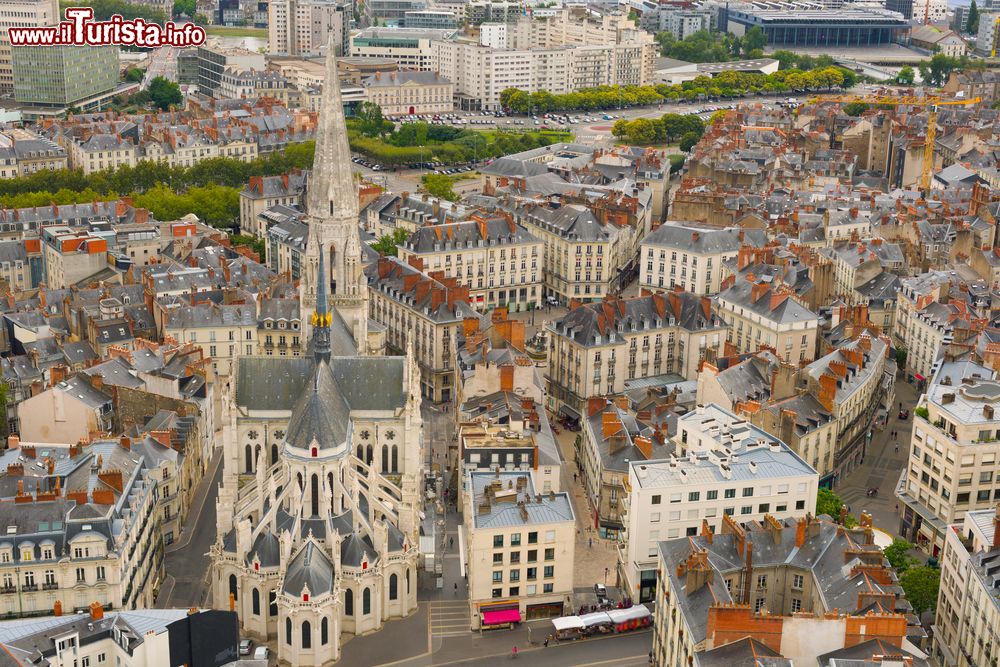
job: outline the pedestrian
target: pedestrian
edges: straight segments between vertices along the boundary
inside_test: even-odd
[[[546,638],[543,643],[543,645],[546,649],[547,648],[549,643],[549,639],[547,638]]]
[[[458,587],[456,582],[454,585],[454,590],[456,597],[457,595]]]
[[[589,539],[588,537],[589,547],[591,550],[592,548],[593,540],[591,536]]]
[[[578,478],[578,474],[576,473],[574,473],[574,483],[576,483]]]
[[[449,539],[450,548],[453,548],[454,540],[453,536],[452,538],[451,536]]]
[[[898,453],[899,451],[899,447],[898,442],[895,446],[895,453]]]

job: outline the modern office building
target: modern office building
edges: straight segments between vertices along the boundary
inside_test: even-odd
[[[404,26],[406,12],[427,10],[427,3],[423,0],[369,0],[363,3],[362,12],[362,25],[367,26]]]
[[[269,55],[317,56],[324,52],[332,36],[336,56],[348,55],[350,49],[349,34],[351,18],[351,4],[339,0],[275,0],[269,3],[268,21]]]
[[[719,18],[720,29],[740,35],[756,25],[763,29],[769,46],[846,46],[861,47],[884,46],[898,41],[909,27],[908,20],[898,13],[880,9],[844,7],[838,10],[819,9],[803,7],[762,8],[754,5],[736,4],[720,9]]]
[[[456,29],[458,26],[458,16],[453,12],[449,11],[427,10],[405,11],[404,22],[404,27],[420,29]]]
[[[58,0],[3,0],[0,4],[0,90],[9,91],[13,89],[14,81],[12,48],[10,44],[7,30],[12,27],[54,26],[59,20],[59,5]]]
[[[432,67],[433,45],[437,40],[446,41],[452,39],[455,34],[455,30],[436,30],[401,28],[367,28],[352,38],[351,55],[356,57],[389,59],[396,62],[400,68],[421,71],[440,71],[437,67]],[[443,76],[448,76],[445,72],[441,71]]]
[[[905,19],[909,19],[913,18],[913,0],[885,0],[885,6],[886,10],[901,13]]]
[[[14,97],[17,102],[39,106],[66,107],[113,90],[118,82],[118,47],[62,46],[20,47],[13,51]]]
[[[265,70],[265,58],[263,54],[250,51],[246,49],[225,47],[220,43],[207,43],[197,47],[198,71],[198,85],[203,92],[209,95],[215,96],[221,87],[223,74],[227,70],[242,71],[252,69]]]

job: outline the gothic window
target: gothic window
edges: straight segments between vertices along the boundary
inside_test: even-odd
[[[277,616],[278,612],[277,599],[277,592],[272,590],[269,594],[269,615],[273,617],[273,616]]]
[[[397,445],[393,445],[391,452],[391,472],[395,473],[399,472],[398,463],[398,449]]]
[[[254,616],[259,616],[261,612],[260,609],[260,594],[258,589],[254,588],[252,591],[252,612]]]
[[[251,445],[247,444],[245,448],[245,472],[249,474],[253,472],[253,453]]]
[[[368,440],[370,437],[370,432],[367,430],[362,430],[360,434],[360,438],[363,440]]]
[[[319,479],[317,474],[313,474],[311,482],[312,489],[311,490],[311,507],[313,516],[317,516],[320,514],[319,509]]]
[[[271,449],[271,465],[277,464],[278,459],[278,448],[276,444],[272,444]]]
[[[389,451],[387,445],[382,445],[381,452],[381,473],[388,473],[389,459]]]
[[[389,582],[389,600],[396,600],[398,597],[398,576],[394,573],[390,575]]]
[[[321,622],[321,644],[324,645],[328,644],[329,638],[329,627],[328,618],[324,617]]]
[[[371,444],[369,444],[366,449],[366,464],[371,465],[373,458],[373,448]]]
[[[238,600],[238,582],[237,578],[235,574],[229,576],[229,591],[232,596],[234,601]]]
[[[406,593],[409,594],[410,592],[410,570],[408,567],[406,570]]]
[[[362,614],[367,615],[371,613],[371,589],[366,587],[363,592]]]
[[[349,588],[345,590],[345,615],[350,616],[354,616],[354,611],[353,590]]]
[[[301,649],[311,649],[311,624],[307,621],[303,621],[301,629]]]
[[[255,453],[254,460],[255,464],[259,461],[260,457],[261,449],[260,445],[257,445],[255,449]]]
[[[258,436],[258,432],[254,430],[252,430],[247,433],[248,438],[252,440],[257,440]]]
[[[285,628],[286,632],[286,642],[288,645],[292,645],[292,622],[290,618],[286,618]]]
[[[357,446],[357,458],[360,460],[364,460],[364,446],[360,444],[358,445]]]

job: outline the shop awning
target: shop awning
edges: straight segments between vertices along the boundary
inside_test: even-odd
[[[612,622],[607,612],[594,612],[587,614],[578,617],[585,627],[589,628],[595,626]]]
[[[482,621],[483,625],[493,625],[509,623],[516,623],[521,621],[521,615],[519,609],[507,609],[509,610],[489,611],[482,612]]]
[[[606,612],[615,624],[631,620],[636,620],[650,617],[652,615],[646,606],[640,604],[626,609],[613,609]]]
[[[915,374],[914,376],[916,380],[922,381],[926,379],[921,375],[919,374]]]
[[[559,408],[559,414],[575,420],[579,420],[581,416],[579,412],[564,404]]]
[[[578,616],[571,616],[569,617],[561,617],[552,619],[553,626],[556,631],[560,631],[572,629],[584,629],[584,624]]]

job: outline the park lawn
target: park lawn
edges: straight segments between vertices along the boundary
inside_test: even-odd
[[[572,141],[573,137],[573,133],[569,131],[528,129],[510,130],[479,130],[475,128],[468,128],[481,133],[488,141],[493,141],[499,136],[506,134],[528,134],[536,136],[542,136],[551,138],[558,142]]]
[[[206,34],[211,36],[230,37],[254,37],[267,39],[268,35],[267,29],[244,27],[212,26],[205,26]]]

